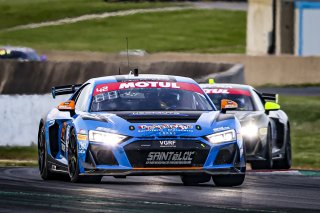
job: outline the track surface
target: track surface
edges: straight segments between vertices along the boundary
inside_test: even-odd
[[[101,184],[74,184],[64,181],[41,181],[36,168],[22,168],[0,168],[0,212],[77,212],[81,211],[92,212],[180,212],[237,212],[241,211],[260,212],[320,212],[320,176],[307,176],[282,172],[275,173],[263,172],[248,172],[245,182],[241,187],[215,187],[212,182],[195,186],[183,186],[178,176],[139,177],[129,177],[125,179],[116,179],[112,177],[104,177]]]

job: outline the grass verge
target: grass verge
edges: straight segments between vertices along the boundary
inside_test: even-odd
[[[10,28],[15,26],[54,20],[73,17],[82,16],[80,15],[108,12],[141,8],[150,8],[170,6],[176,5],[178,4],[155,2],[157,3],[144,2],[136,3],[132,2],[114,3],[109,3],[102,0],[10,0],[12,1],[4,0],[0,0],[0,6],[1,10],[0,17],[0,29]]]
[[[293,154],[293,168],[306,169],[320,169],[320,131],[318,127],[320,126],[320,97],[282,96],[280,98],[280,103],[282,108],[288,115],[290,119]],[[26,166],[24,165],[33,166],[37,165],[37,146],[23,147],[14,147],[4,146],[0,148],[0,166]]]
[[[14,45],[30,46],[38,50],[63,50],[86,51],[118,52],[126,48],[125,36],[129,38],[129,45],[130,49],[143,49],[149,52],[187,52],[210,53],[245,53],[246,23],[246,12],[238,11],[210,10],[182,10],[184,11],[161,12],[138,14],[119,17],[112,17],[104,19],[78,22],[78,23],[24,30],[20,30],[8,32],[1,32],[0,35],[2,42]]]
[[[37,146],[33,145],[32,146],[24,147],[20,147],[12,146],[14,147],[8,146],[1,146],[0,149],[0,166],[36,166],[37,164]]]
[[[293,153],[293,166],[297,168],[312,169],[320,169],[320,128],[320,97],[312,97],[290,96],[280,96],[280,103],[282,108],[288,115],[290,120],[291,130],[291,134]]]

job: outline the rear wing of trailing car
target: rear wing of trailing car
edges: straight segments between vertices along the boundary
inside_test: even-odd
[[[68,85],[62,86],[52,87],[51,91],[52,95],[53,98],[57,97],[56,96],[68,94],[72,94],[78,90],[82,85],[83,84],[76,84],[72,85]]]
[[[278,103],[278,94],[268,93],[261,93],[262,98],[266,101],[273,101],[277,103]]]

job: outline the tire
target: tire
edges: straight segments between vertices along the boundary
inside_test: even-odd
[[[284,157],[283,159],[274,161],[273,169],[290,169],[291,167],[292,159],[291,142],[290,129],[288,124],[288,128],[286,134],[285,152]]]
[[[76,135],[74,129],[72,129],[70,135],[70,137],[68,147],[68,171],[70,179],[71,182],[76,183],[100,183],[102,178],[102,176],[80,176],[79,166],[78,157],[78,149]]]
[[[202,174],[200,175],[183,175],[181,176],[181,180],[185,186],[194,186],[200,183],[210,182],[209,181],[211,180],[211,176],[210,175]]]
[[[41,125],[40,129],[39,127],[38,140],[38,163],[40,175],[43,180],[49,180],[56,179],[56,175],[49,170],[48,159],[47,147],[45,139],[45,129],[44,125]]]
[[[271,127],[269,124],[268,128],[267,139],[266,150],[266,154],[265,158],[266,160],[255,161],[251,162],[251,166],[253,170],[270,169],[272,169],[273,165],[272,152],[272,138],[271,131]]]
[[[235,174],[233,175],[218,175],[212,176],[213,182],[214,182],[216,186],[221,187],[230,187],[242,185],[245,179],[245,174]]]

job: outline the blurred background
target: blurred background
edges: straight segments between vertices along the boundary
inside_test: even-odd
[[[51,99],[50,87],[68,84],[82,83],[89,78],[120,73],[127,74],[132,67],[139,67],[141,73],[172,74],[192,77],[200,83],[207,82],[208,76],[216,78],[216,82],[225,82],[249,84],[264,92],[280,93],[280,106],[290,117],[293,152],[293,168],[320,169],[320,31],[320,2],[309,0],[278,0],[200,1],[149,1],[65,0],[0,0],[0,165],[36,165],[38,120],[50,109],[66,98]],[[127,44],[129,59],[127,60]]]

